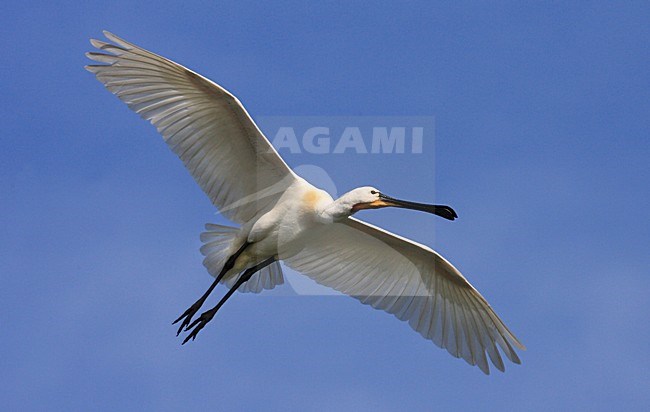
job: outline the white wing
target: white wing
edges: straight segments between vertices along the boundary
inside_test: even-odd
[[[513,363],[521,363],[512,345],[522,349],[526,349],[509,330],[478,291],[447,261],[434,251],[426,247],[355,219],[350,218],[343,222],[320,226],[309,233],[309,238],[302,238],[294,250],[290,245],[284,252],[284,261],[290,267],[307,275],[319,283],[354,297],[364,303],[393,314],[401,320],[408,321],[412,328],[456,357],[461,357],[472,365],[476,365],[488,375],[489,369],[486,354],[499,370],[505,370],[497,345]]]
[[[108,32],[103,33],[113,44],[91,39],[91,44],[104,53],[87,53],[88,58],[106,64],[85,66],[103,84],[143,118],[150,121],[163,136],[170,148],[179,156],[194,178],[216,207],[227,217],[236,222],[243,223],[268,210],[273,206],[281,194],[294,180],[295,176],[253,121],[237,98],[221,87],[204,77],[172,61],[136,46]]]

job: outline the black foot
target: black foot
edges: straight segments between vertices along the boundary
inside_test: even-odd
[[[177,332],[177,336],[185,329],[191,328],[188,326],[192,320],[193,316],[199,311],[204,302],[202,299],[196,302],[182,314],[179,318],[175,320],[172,324],[176,324],[183,319],[183,321],[180,326]]]
[[[186,343],[190,340],[194,340],[201,329],[203,329],[208,322],[210,322],[216,313],[218,308],[214,308],[201,314],[201,316],[189,325],[186,329],[188,332],[191,328],[192,330],[184,340],[182,344],[184,345]]]

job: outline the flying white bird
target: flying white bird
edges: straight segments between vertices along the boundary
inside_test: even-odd
[[[142,117],[154,125],[216,207],[229,219],[241,225],[238,229],[208,223],[202,236],[204,264],[215,280],[202,297],[182,314],[174,323],[181,322],[177,334],[189,332],[182,344],[194,338],[236,290],[256,292],[284,283],[279,261],[320,283],[394,315],[440,347],[489,374],[488,357],[498,370],[505,371],[499,348],[513,363],[521,363],[514,348],[525,349],[481,295],[455,267],[432,249],[351,217],[360,210],[388,207],[406,208],[432,213],[450,220],[458,216],[449,206],[422,204],[395,199],[372,187],[357,188],[334,200],[328,193],[313,186],[292,171],[274,149],[235,96],[208,79],[172,61],[143,49],[108,32],[103,32],[111,43],[91,39],[91,44],[102,52],[87,52],[89,58],[103,64],[86,66],[106,87]],[[230,288],[216,306],[192,320],[209,295],[220,282]]]

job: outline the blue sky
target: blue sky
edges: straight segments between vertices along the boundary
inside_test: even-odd
[[[2,6],[0,32],[4,43],[0,102],[4,120],[0,154],[0,316],[2,320],[0,398],[7,410],[106,410],[253,409],[284,410],[527,409],[647,410],[650,406],[649,243],[650,68],[647,49],[650,39],[650,7],[644,2],[522,3],[518,2],[372,3],[330,2],[326,4],[226,2],[33,2]],[[422,154],[317,155],[282,153],[291,166],[310,165],[326,171],[339,192],[370,183],[387,193],[409,199],[452,204],[461,217],[456,223],[399,210],[365,212],[359,217],[436,248],[459,267],[527,346],[521,366],[507,365],[507,371],[486,376],[431,344],[390,316],[341,296],[235,295],[194,343],[181,347],[171,323],[211,282],[201,263],[199,234],[205,222],[223,222],[154,129],[136,116],[83,70],[89,37],[99,37],[103,28],[197,70],[226,87],[242,100],[253,117],[338,116],[426,116],[435,118],[435,147],[427,140]]]

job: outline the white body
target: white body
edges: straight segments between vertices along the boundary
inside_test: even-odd
[[[301,178],[297,178],[283,193],[272,209],[242,226],[237,237],[233,239],[226,253],[229,256],[235,253],[244,242],[251,243],[251,247],[247,248],[236,261],[234,267],[225,277],[230,278],[237,275],[242,271],[264,261],[270,257],[275,256],[281,259],[280,255],[293,243],[301,243],[307,240],[312,229],[316,226],[333,223],[334,220],[324,213],[326,209],[334,200],[328,193],[313,186]],[[217,267],[222,267],[225,262],[221,262]]]

